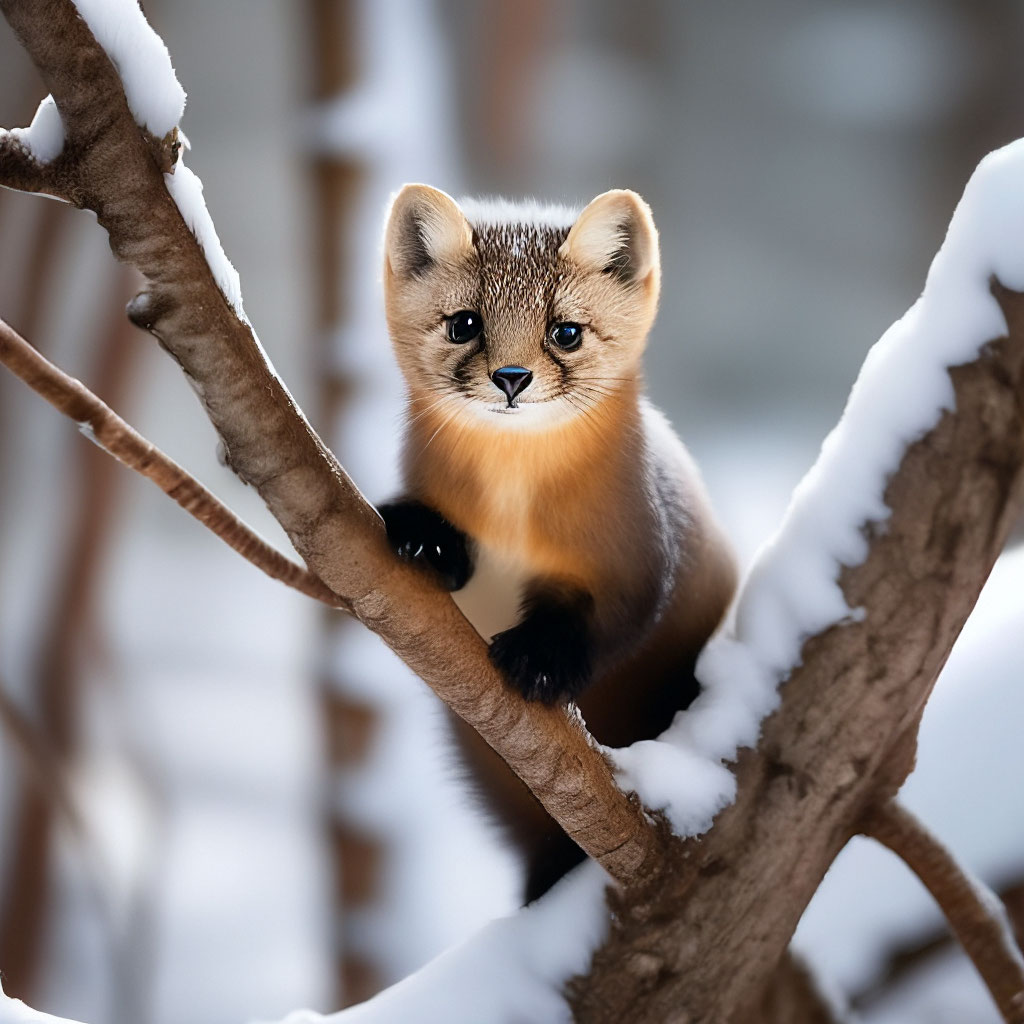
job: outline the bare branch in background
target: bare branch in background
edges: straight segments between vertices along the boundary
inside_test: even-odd
[[[941,842],[907,809],[894,800],[872,809],[866,817],[861,831],[894,852],[923,883],[938,904],[957,938],[981,975],[1004,1019],[1012,1024],[1024,1023],[1024,961],[1005,910],[994,893],[966,872]]]
[[[64,777],[58,767],[58,759],[33,725],[15,704],[6,687],[0,684],[0,729],[8,738],[17,752],[28,775],[52,805],[57,809],[72,833],[79,837],[85,836],[87,830]]]
[[[356,382],[340,365],[337,351],[348,304],[344,286],[353,215],[366,172],[363,158],[354,153],[332,153],[318,146],[309,155],[309,200],[316,251],[309,280],[315,333],[312,348],[319,364],[316,419],[326,438],[331,439]],[[386,906],[386,864],[391,853],[386,836],[376,834],[351,814],[342,798],[322,802],[332,864],[333,929],[337,996],[334,1005],[347,1006],[369,999],[387,982],[386,966],[367,939],[366,912]],[[388,712],[363,696],[356,695],[336,652],[345,648],[344,640],[359,624],[327,612],[320,617],[317,685],[329,787],[355,779],[371,763]],[[357,5],[351,0],[306,0],[305,10],[312,104],[330,104],[358,85],[361,72],[357,55]]]
[[[53,545],[60,553],[29,674],[26,698],[38,724],[39,742],[52,760],[51,769],[59,778],[69,774],[80,752],[83,715],[86,642],[96,625],[94,612],[98,584],[102,576],[103,557],[116,528],[117,478],[112,462],[89,450],[84,458],[76,460],[69,488],[69,506],[72,510],[67,536]],[[5,912],[0,920],[0,957],[6,958],[14,950],[9,982],[15,991],[31,992],[40,973],[48,926],[53,919],[54,859],[59,815],[45,792],[36,787],[26,786],[21,789],[11,843],[12,856],[4,880]],[[99,344],[92,340],[94,375],[104,391],[116,399],[124,392],[131,374],[131,327],[123,320],[98,327]],[[84,853],[98,906],[106,916],[110,908],[103,866],[83,828],[76,833],[79,849]],[[113,268],[111,298],[115,308],[123,303],[132,283],[124,268]],[[31,288],[25,301],[45,305],[47,275]],[[43,272],[52,258],[39,257],[36,269]]]

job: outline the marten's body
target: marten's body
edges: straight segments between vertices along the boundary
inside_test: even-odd
[[[732,557],[714,520],[692,459],[666,422],[642,397],[640,358],[656,308],[659,280],[656,233],[646,206],[631,192],[605,193],[576,218],[567,211],[463,204],[425,186],[406,186],[394,204],[386,238],[385,284],[389,327],[410,392],[404,457],[406,498],[381,510],[398,553],[440,571],[467,617],[491,644],[492,659],[527,700],[576,701],[592,734],[605,745],[620,746],[658,734],[694,696],[693,660],[725,612],[736,584]],[[582,856],[517,778],[473,731],[456,722],[456,736],[479,788],[528,860],[527,899],[538,896]]]

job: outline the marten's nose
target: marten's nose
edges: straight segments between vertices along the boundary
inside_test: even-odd
[[[532,371],[520,366],[507,366],[497,369],[491,376],[493,383],[507,395],[509,407],[517,396],[531,383],[533,376]]]

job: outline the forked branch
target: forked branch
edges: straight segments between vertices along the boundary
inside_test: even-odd
[[[922,882],[939,905],[952,930],[984,980],[1005,1021],[1009,1024],[1024,1024],[1024,962],[1002,904],[994,894],[959,865],[951,853],[914,815],[895,799],[871,810],[865,818],[862,831],[895,853]]]

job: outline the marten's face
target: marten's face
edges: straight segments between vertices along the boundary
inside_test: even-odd
[[[403,187],[392,206],[386,234],[384,280],[389,330],[417,411],[435,410],[432,419],[485,422],[503,430],[513,426],[540,429],[592,413],[638,374],[644,344],[656,310],[659,282],[657,236],[647,205],[632,192],[616,191],[600,195],[574,220],[572,213],[500,204],[465,203],[462,209],[444,193],[419,184]]]

